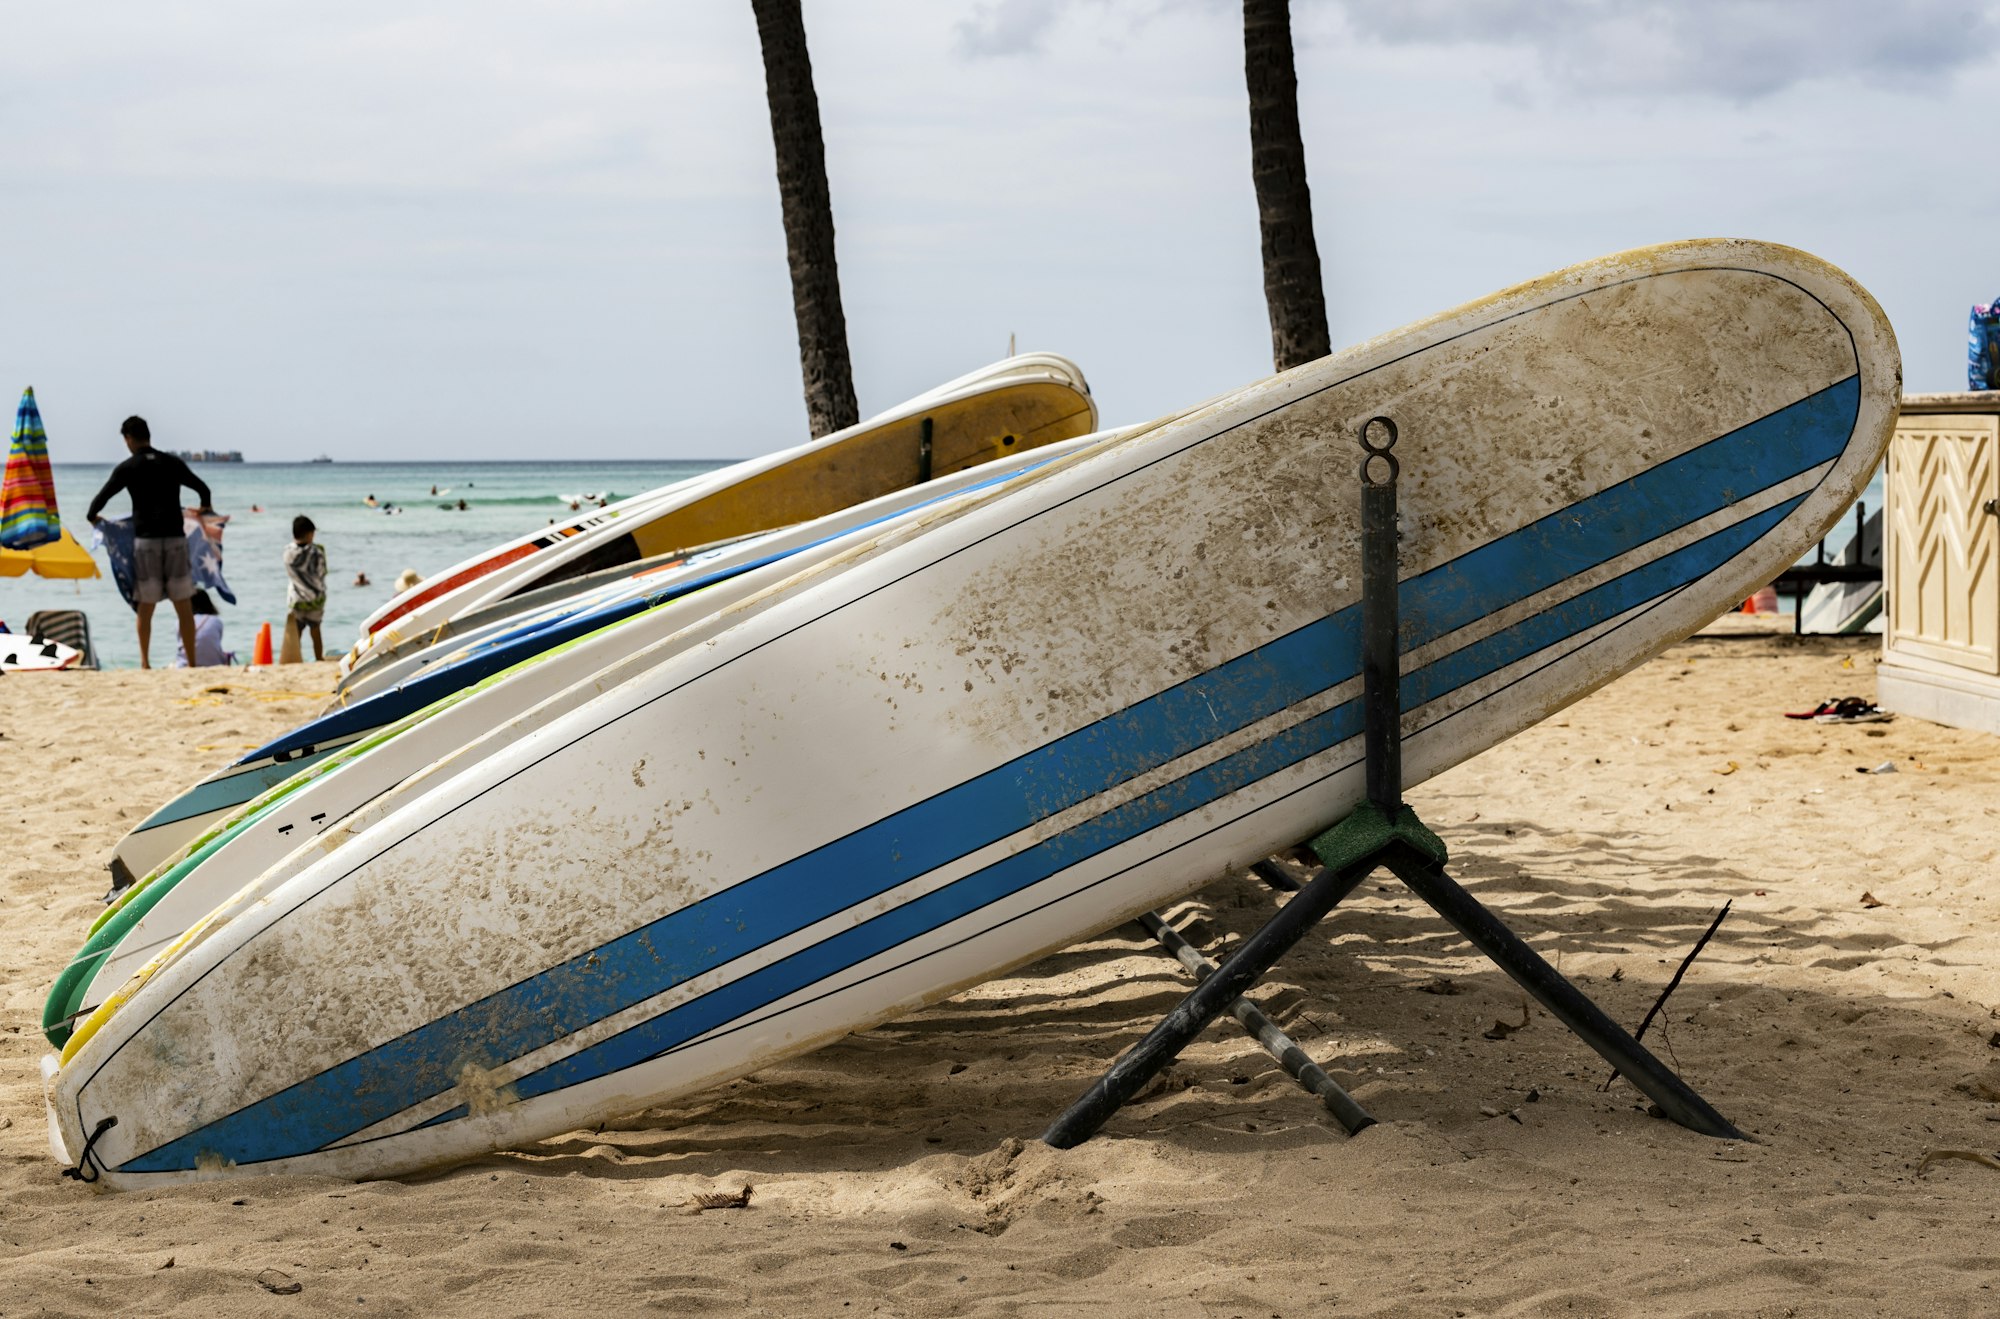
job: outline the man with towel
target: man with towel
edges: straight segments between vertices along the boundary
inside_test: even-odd
[[[148,668],[152,616],[159,600],[170,599],[178,617],[183,653],[196,654],[196,629],[190,600],[195,590],[180,495],[183,485],[197,492],[200,512],[212,515],[210,488],[178,457],[153,448],[147,421],[135,414],[121,424],[121,434],[131,456],[119,464],[88,507],[86,519],[95,525],[107,500],[122,489],[131,495],[134,548],[134,601],[141,668]]]

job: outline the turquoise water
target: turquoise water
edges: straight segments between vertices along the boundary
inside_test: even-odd
[[[603,493],[616,500],[721,466],[721,461],[684,462],[203,464],[195,470],[211,486],[217,510],[232,515],[224,540],[224,573],[239,601],[234,607],[217,600],[225,625],[225,645],[247,662],[259,622],[271,621],[276,648],[285,611],[285,579],[280,556],[296,513],[311,516],[330,559],[329,601],[323,633],[329,656],[341,654],[354,642],[361,619],[393,595],[393,581],[406,567],[428,576],[479,552],[539,528],[570,512],[564,495]],[[138,656],[132,613],[115,591],[107,571],[101,579],[79,583],[49,581],[38,577],[0,578],[0,618],[18,631],[37,609],[77,608],[87,612],[100,661],[106,667],[136,667]],[[65,523],[88,549],[91,530],[81,517],[111,469],[105,464],[55,464],[53,470]],[[175,650],[171,615],[155,615],[154,664],[170,664]],[[1828,538],[1828,554],[1836,553],[1852,534],[1851,512]],[[1879,474],[1862,496],[1871,512],[1882,505]],[[108,516],[128,515],[130,501],[121,493],[106,506]],[[368,495],[403,510],[390,515],[364,505]],[[356,572],[366,572],[372,585],[352,586]]]
[[[344,652],[355,639],[360,621],[393,594],[393,581],[407,567],[429,576],[475,553],[537,529],[570,512],[564,495],[606,493],[613,501],[724,465],[718,461],[681,462],[200,464],[195,472],[210,485],[217,511],[231,515],[224,539],[224,575],[238,598],[235,606],[216,600],[225,626],[225,645],[247,661],[259,622],[270,621],[277,645],[285,611],[285,576],[280,557],[298,512],[312,517],[330,561],[329,599],[323,631],[329,657]],[[105,667],[136,667],[138,654],[132,611],[119,597],[102,554],[93,550],[106,576],[77,584],[34,577],[0,578],[0,618],[19,631],[37,609],[77,608],[87,613],[100,661]],[[64,523],[87,549],[93,546],[83,512],[112,469],[109,464],[56,464],[53,468]],[[155,618],[152,659],[156,666],[171,664],[175,642],[172,613],[163,609]],[[128,516],[130,500],[121,492],[106,505],[106,516]],[[369,495],[402,510],[391,515],[364,505]],[[357,572],[365,572],[372,585],[352,586]]]

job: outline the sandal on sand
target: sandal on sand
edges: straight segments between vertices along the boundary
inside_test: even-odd
[[[1854,723],[1887,722],[1894,716],[1881,710],[1875,704],[1857,696],[1829,698],[1813,710],[1802,712],[1787,712],[1784,717],[1826,723]]]

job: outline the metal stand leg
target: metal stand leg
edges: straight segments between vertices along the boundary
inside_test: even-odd
[[[1553,1015],[1657,1104],[1665,1116],[1697,1133],[1725,1139],[1743,1139],[1743,1135],[1675,1074],[1445,873],[1444,869],[1402,849],[1385,857],[1388,868],[1475,947],[1508,974]]]
[[[1048,1128],[1041,1139],[1056,1148],[1070,1148],[1089,1138],[1270,967],[1375,868],[1372,861],[1341,873],[1324,869],[1175,1008]]]
[[[1238,997],[1229,1004],[1228,1011],[1259,1044],[1306,1090],[1318,1097],[1351,1135],[1374,1123],[1375,1119],[1286,1034],[1247,998]],[[1155,913],[1141,914],[1138,921],[1200,981],[1213,976],[1219,968]]]
[[[1362,427],[1363,699],[1367,802],[1311,845],[1326,864],[1275,914],[1051,1125],[1041,1139],[1060,1149],[1084,1142],[1373,871],[1385,866],[1461,934],[1657,1104],[1666,1117],[1700,1134],[1741,1140],[1739,1131],[1456,883],[1445,872],[1446,848],[1401,801],[1400,662],[1397,569],[1396,427],[1388,418],[1376,417]],[[1277,889],[1298,887],[1279,867],[1260,861],[1251,869]],[[1326,1098],[1351,1133],[1373,1120],[1341,1091],[1360,1123]],[[1381,444],[1369,438],[1379,428]]]
[[[1296,893],[1303,887],[1301,883],[1272,860],[1266,859],[1254,863],[1250,868],[1252,873],[1256,875],[1271,888],[1284,893]]]

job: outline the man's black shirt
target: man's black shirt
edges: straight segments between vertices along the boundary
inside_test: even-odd
[[[184,534],[180,488],[187,485],[199,494],[199,506],[206,509],[212,503],[210,490],[179,457],[148,446],[137,451],[118,465],[90,505],[85,520],[95,519],[107,501],[121,489],[128,491],[132,498],[134,536],[146,538],[180,537]]]

